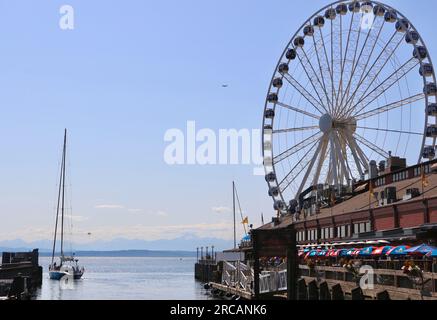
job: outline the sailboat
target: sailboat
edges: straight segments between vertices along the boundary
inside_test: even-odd
[[[67,129],[65,129],[60,175],[58,195],[57,204],[54,236],[51,263],[49,267],[49,277],[53,280],[61,280],[65,275],[73,278],[76,280],[81,279],[85,271],[85,268],[79,266],[78,259],[74,257],[74,253],[72,256],[66,256],[64,252],[64,235],[65,201],[65,188],[66,166],[67,138]],[[60,254],[58,263],[55,262],[56,246],[58,238],[58,233],[59,225],[60,223]]]

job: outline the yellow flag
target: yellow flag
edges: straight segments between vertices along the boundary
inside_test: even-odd
[[[424,169],[423,167],[422,170],[422,185],[424,188],[429,186],[429,182],[428,179],[425,174]]]
[[[247,216],[245,219],[244,217],[244,221],[243,219],[242,224],[249,224],[249,221]]]
[[[335,191],[331,193],[331,205],[332,207],[335,206],[336,202],[336,198]]]
[[[369,201],[373,200],[371,199],[375,197],[374,192],[373,183],[371,180],[369,183]]]

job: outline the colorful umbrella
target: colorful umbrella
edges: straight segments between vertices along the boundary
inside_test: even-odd
[[[356,256],[355,257],[359,256],[359,255],[361,251],[361,249],[355,249],[353,253],[352,252],[352,256]]]
[[[320,250],[317,254],[318,257],[325,257],[329,251],[327,250]]]
[[[409,249],[407,250],[406,251],[408,255],[425,255],[435,249],[437,248],[431,247],[425,244],[423,244]]]
[[[333,256],[336,252],[337,251],[339,250],[332,249],[330,250],[329,251],[326,256],[329,257],[333,257]]]
[[[331,250],[331,252],[329,254],[330,257],[338,257],[338,256],[341,251],[342,250]]]
[[[347,250],[346,256],[353,256],[356,250],[357,249],[351,249]]]
[[[385,247],[380,247],[376,249],[372,252],[372,256],[379,256],[386,255],[388,251],[389,251],[394,248],[391,246],[383,246]]]
[[[345,249],[340,249],[337,254],[337,256],[342,257],[344,257],[348,255],[349,250]]]
[[[312,250],[306,254],[305,259],[311,258],[317,256],[317,255],[319,251],[317,250]]]
[[[388,251],[387,251],[386,255],[389,256],[404,256],[408,253],[406,251],[411,247],[407,246],[398,246],[394,248],[393,248]]]
[[[429,257],[433,258],[437,258],[437,248],[434,249],[427,254],[426,256]]]
[[[372,245],[372,247],[367,247],[359,251],[358,255],[361,256],[367,257],[371,256],[374,249],[375,249]]]

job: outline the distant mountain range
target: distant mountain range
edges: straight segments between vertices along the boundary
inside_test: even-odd
[[[76,243],[71,246],[77,254],[81,253],[87,255],[91,252],[95,255],[98,252],[111,252],[111,254],[126,255],[131,256],[135,254],[140,256],[157,254],[166,255],[171,254],[174,256],[175,252],[178,252],[178,257],[181,254],[191,254],[196,253],[196,248],[199,247],[214,246],[216,251],[233,248],[233,241],[214,238],[200,238],[190,235],[170,240],[156,240],[152,241],[140,240],[133,240],[120,238],[107,241],[94,241],[84,244]],[[12,240],[0,241],[0,252],[5,251],[27,251],[38,248],[42,254],[51,252],[52,240],[43,240],[31,242],[26,242],[20,239]],[[65,246],[69,249],[70,246]]]

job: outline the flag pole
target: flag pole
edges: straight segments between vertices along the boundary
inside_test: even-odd
[[[236,216],[235,199],[235,183],[233,180],[233,216],[234,222],[233,220],[234,226],[234,249],[238,248],[237,247],[236,240]]]

